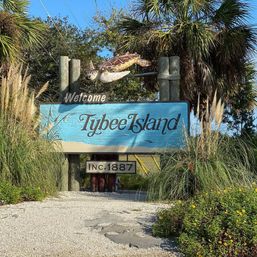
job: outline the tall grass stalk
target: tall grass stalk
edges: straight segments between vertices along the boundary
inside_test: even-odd
[[[11,66],[6,76],[1,77],[0,98],[1,102],[0,107],[0,111],[1,117],[7,120],[11,119],[18,122],[24,124],[28,129],[30,128],[35,129],[38,125],[39,121],[39,117],[36,109],[35,101],[40,95],[46,91],[48,87],[48,83],[42,86],[38,92],[30,91],[29,86],[29,82],[31,78],[26,72],[22,76],[22,66]]]
[[[29,84],[30,77],[26,73],[23,77],[21,67],[11,67],[6,77],[2,77],[0,89],[0,175],[0,180],[11,182],[13,185],[38,187],[46,193],[52,193],[57,190],[60,173],[60,168],[62,164],[62,154],[56,151],[57,145],[52,142],[46,141],[38,135],[37,128],[39,117],[35,103],[35,99],[46,90],[47,84],[42,87],[37,94],[29,90]]]
[[[206,191],[223,189],[227,187],[239,186],[246,186],[251,185],[255,175],[256,163],[255,164],[254,150],[250,145],[238,138],[232,138],[219,134],[223,116],[224,106],[221,101],[216,99],[216,94],[211,104],[207,101],[205,108],[206,111],[200,116],[200,110],[199,105],[197,113],[200,123],[200,135],[192,137],[186,135],[186,148],[182,150],[163,154],[162,162],[166,163],[159,174],[153,174],[149,184],[148,195],[150,199],[186,199],[200,192]]]

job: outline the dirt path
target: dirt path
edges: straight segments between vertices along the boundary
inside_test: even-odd
[[[134,194],[100,193],[95,194],[83,192],[64,192],[57,198],[48,199],[42,202],[30,202],[0,207],[0,257],[37,257],[41,256],[62,257],[68,257],[135,256],[143,257],[150,256],[175,256],[174,252],[175,248],[173,242],[157,238],[151,237],[151,226],[154,221],[156,212],[161,207],[166,207],[163,205],[150,203],[139,201],[139,196]]]

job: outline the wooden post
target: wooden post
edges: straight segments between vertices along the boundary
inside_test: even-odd
[[[69,60],[68,56],[61,56],[60,58],[59,71],[60,89],[60,93],[59,100],[62,101],[65,95],[69,90]],[[61,191],[68,191],[68,174],[69,170],[68,157],[69,156],[65,155],[65,159],[61,169]]]
[[[162,57],[159,59],[158,68],[158,79],[160,87],[160,101],[176,101],[180,100],[180,58],[177,56],[173,56],[171,57]]]
[[[68,191],[69,189],[68,183],[69,179],[68,175],[69,171],[69,166],[68,155],[65,154],[65,158],[61,168],[61,181],[60,190],[63,191]]]
[[[169,97],[170,91],[170,86],[169,79],[168,79],[170,74],[169,67],[169,58],[167,57],[160,57],[158,64],[158,79],[160,87],[160,101],[169,101],[170,99],[170,95]]]
[[[81,63],[79,59],[71,59],[70,64],[70,75],[69,91],[72,93],[76,92],[79,93],[80,89],[79,79],[80,77],[80,73],[81,67],[80,69]]]
[[[171,57],[162,57],[159,59],[158,66],[158,79],[160,87],[160,101],[179,101],[180,99],[180,58],[177,56],[173,56]],[[162,154],[160,157],[161,169],[166,164],[163,161]]]
[[[78,154],[70,154],[68,155],[69,165],[69,191],[80,191],[80,155]],[[70,66],[69,87],[69,92],[73,93],[75,92],[79,93],[79,88],[80,68],[80,60],[76,59],[72,59],[70,62]]]
[[[169,64],[170,80],[169,85],[170,83],[169,90],[169,100],[172,101],[179,101],[180,99],[180,58],[177,56],[173,56],[169,58]]]
[[[59,100],[62,101],[65,95],[69,90],[69,57],[67,56],[61,56],[60,59],[59,70],[60,88],[60,95]]]
[[[78,154],[70,154],[68,155],[69,165],[69,181],[68,185],[69,191],[80,191],[80,155]]]

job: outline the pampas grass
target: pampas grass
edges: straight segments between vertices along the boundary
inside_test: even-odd
[[[31,76],[28,75],[26,71],[24,75],[22,75],[22,66],[11,66],[6,76],[1,77],[0,96],[1,101],[0,108],[0,113],[2,117],[7,120],[11,119],[20,123],[27,127],[27,129],[34,129],[38,126],[39,118],[35,104],[38,97],[48,89],[48,83],[42,86],[38,92],[30,91],[29,87],[29,83]]]
[[[207,192],[211,190],[220,190],[228,187],[245,186],[250,186],[254,179],[256,167],[254,157],[254,149],[248,144],[238,138],[231,138],[220,134],[220,129],[222,121],[224,109],[224,105],[221,100],[217,100],[216,93],[211,104],[207,100],[205,110],[201,115],[199,105],[197,111],[199,122],[200,135],[192,137],[186,135],[187,146],[182,150],[163,154],[163,160],[164,166],[159,174],[153,174],[149,185],[148,193],[149,199],[171,200],[178,199],[186,199],[200,192]]]
[[[41,189],[46,194],[50,194],[56,191],[58,187],[58,181],[60,181],[60,169],[62,165],[63,157],[61,153],[56,149],[57,145],[52,142],[44,140],[38,133],[39,116],[35,100],[48,88],[46,83],[38,92],[30,91],[29,85],[30,77],[26,72],[22,76],[22,68],[12,66],[9,70],[7,75],[1,78],[0,93],[0,97],[1,101],[0,106],[0,181],[6,181],[14,185],[23,187],[27,186]]]

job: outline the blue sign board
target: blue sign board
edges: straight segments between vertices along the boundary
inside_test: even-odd
[[[144,153],[163,152],[169,149],[176,148],[181,148],[185,146],[185,134],[188,130],[189,126],[189,110],[187,102],[149,102],[145,103],[117,103],[95,104],[43,104],[40,106],[41,122],[41,134],[48,139],[60,141],[64,152],[69,153]]]

